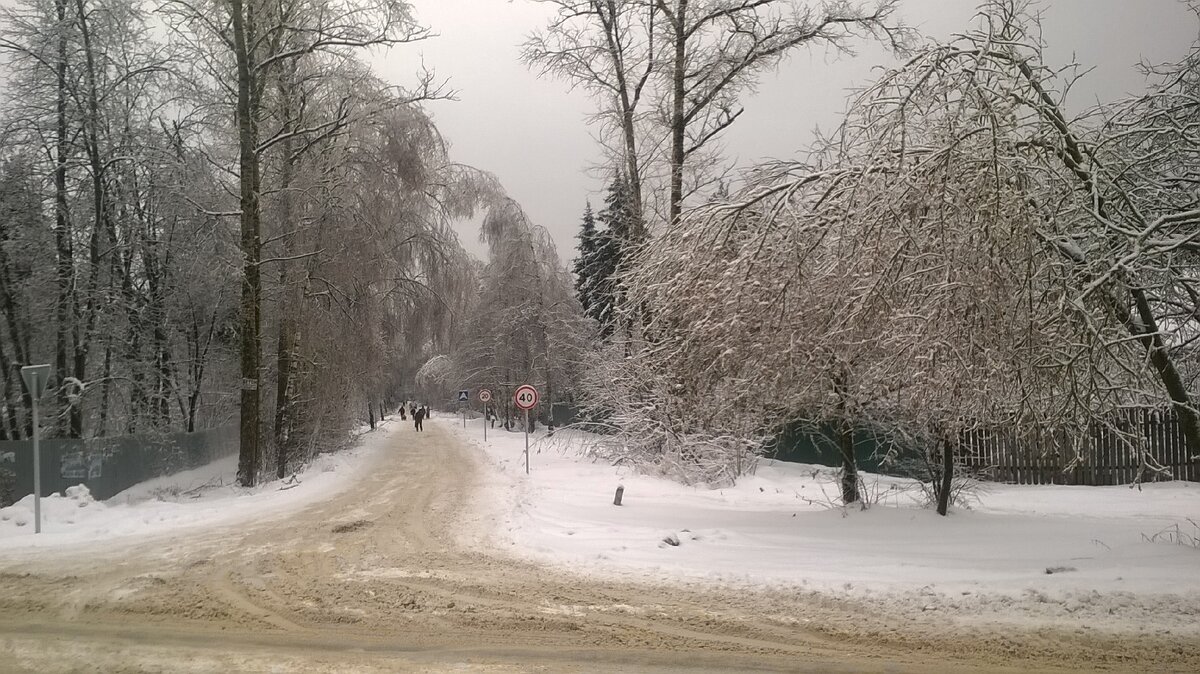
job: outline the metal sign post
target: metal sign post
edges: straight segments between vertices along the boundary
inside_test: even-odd
[[[514,393],[514,404],[525,412],[525,455],[526,473],[529,474],[529,410],[537,406],[539,396],[536,388],[531,385],[526,384],[517,388]]]
[[[44,393],[51,371],[51,366],[47,364],[22,367],[21,373],[32,399],[33,453],[35,533],[40,533],[41,529],[40,512],[40,452],[39,401]]]
[[[459,405],[459,408],[463,416],[463,427],[466,428],[466,422],[467,410],[470,401],[469,390],[459,390],[457,393],[457,401]]]
[[[487,437],[487,433],[489,421],[489,409],[488,404],[493,397],[489,389],[479,389],[478,396],[483,406],[483,436],[486,443]]]

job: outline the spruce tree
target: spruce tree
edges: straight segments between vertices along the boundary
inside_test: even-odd
[[[622,175],[618,174],[609,185],[605,199],[605,205],[595,218],[604,227],[597,232],[598,244],[596,248],[593,274],[595,279],[595,290],[592,297],[593,305],[590,315],[600,323],[602,338],[607,339],[613,334],[616,326],[617,310],[621,301],[618,273],[622,267],[633,226],[633,212],[629,184]]]
[[[595,278],[594,269],[597,249],[600,243],[597,234],[593,210],[589,202],[586,206],[582,221],[577,248],[579,255],[574,262],[575,287],[576,295],[586,315],[591,315],[590,310],[594,303]]]
[[[585,210],[578,245],[579,257],[575,260],[576,292],[585,314],[599,323],[601,337],[606,340],[613,334],[616,324],[616,310],[621,300],[618,276],[635,223],[631,191],[625,178],[618,174],[607,188],[604,209],[594,214],[589,202]]]

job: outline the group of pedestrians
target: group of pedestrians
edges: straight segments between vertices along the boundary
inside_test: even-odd
[[[400,407],[400,412],[401,420],[406,420],[406,408],[411,416],[416,431],[423,431],[422,421],[430,416],[430,411],[428,405],[417,406],[415,403],[409,402]]]

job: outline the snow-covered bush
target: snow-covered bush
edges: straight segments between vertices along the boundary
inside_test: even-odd
[[[582,390],[581,426],[602,434],[601,439],[585,446],[590,455],[617,464],[630,465],[644,472],[660,475],[688,484],[704,484],[715,487],[731,485],[742,475],[752,471],[766,443],[766,434],[759,420],[743,413],[721,390],[703,398],[688,394],[691,389],[671,381],[656,370],[656,365],[646,349],[631,349],[626,343],[614,343],[593,355]]]

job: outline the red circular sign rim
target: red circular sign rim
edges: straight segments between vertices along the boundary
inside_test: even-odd
[[[539,394],[536,388],[531,385],[522,385],[515,390],[513,396],[514,403],[520,410],[530,410],[537,406],[539,399]],[[521,391],[526,389],[530,390],[533,394],[533,400],[529,407],[524,407],[520,402],[518,397]]]
[[[491,391],[487,389],[479,389],[478,396],[481,402],[490,402],[492,397]]]

